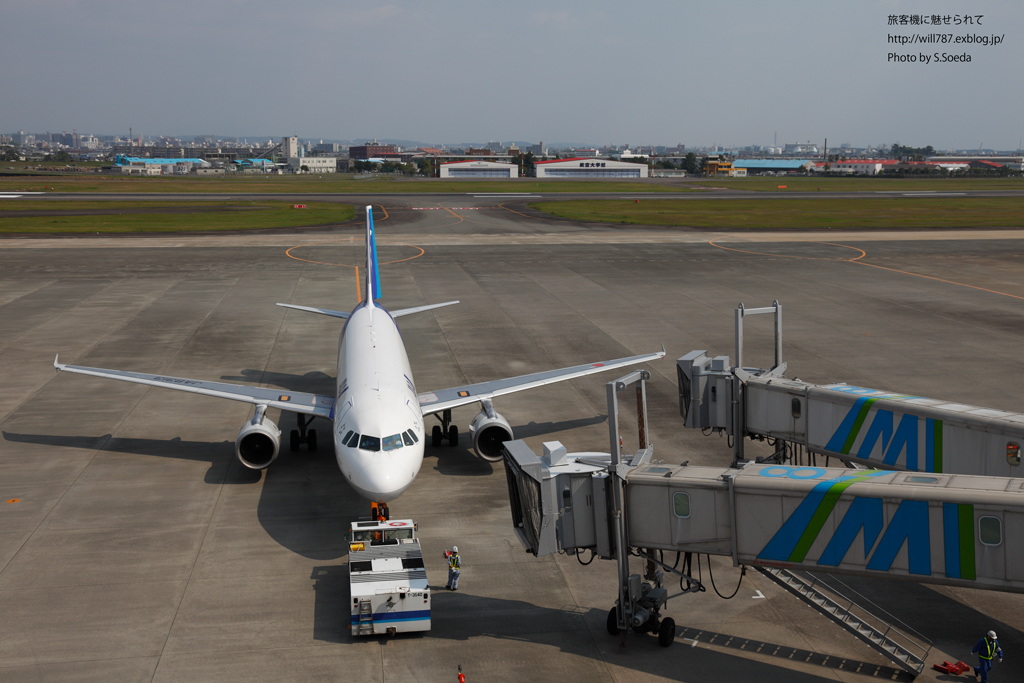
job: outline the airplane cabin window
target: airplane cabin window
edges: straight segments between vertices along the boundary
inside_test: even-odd
[[[404,447],[403,446],[402,438],[400,434],[397,434],[389,436],[383,438],[383,451],[389,451]]]
[[[370,436],[368,435],[363,435],[359,441],[359,448],[363,450],[374,451],[380,451],[381,445],[381,441],[379,437]]]
[[[411,431],[407,431],[402,433],[402,438],[406,446],[411,446],[415,444],[411,436]]]

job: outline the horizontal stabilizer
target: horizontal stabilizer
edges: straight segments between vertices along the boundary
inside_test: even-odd
[[[309,312],[345,319],[350,318],[350,313],[328,309],[293,305],[281,303],[275,304],[282,307],[284,307]]]
[[[444,307],[460,303],[459,301],[451,301],[448,302],[423,306],[398,310],[394,311],[389,311],[392,317],[396,318],[442,307]]]

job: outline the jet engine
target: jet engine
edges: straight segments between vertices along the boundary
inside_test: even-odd
[[[241,428],[236,439],[236,455],[241,463],[248,468],[256,470],[262,470],[266,468],[275,460],[279,453],[280,443],[280,431],[274,422],[264,416],[265,406],[258,406],[256,415]]]
[[[491,462],[502,460],[503,442],[513,440],[513,434],[510,426],[503,416],[495,411],[488,401],[483,403],[484,409],[474,418],[469,427],[473,440],[474,450],[484,459]]]

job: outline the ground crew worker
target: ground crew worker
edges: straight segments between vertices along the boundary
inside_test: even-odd
[[[979,640],[972,650],[972,653],[977,653],[979,657],[979,666],[974,668],[975,675],[980,678],[981,683],[987,683],[988,679],[988,673],[992,666],[993,657],[998,656],[1000,664],[1002,662],[1003,654],[994,631],[990,630],[986,635]]]
[[[444,551],[443,555],[448,562],[449,566],[447,588],[451,590],[457,590],[460,571],[460,559],[457,546],[453,546],[451,551]]]

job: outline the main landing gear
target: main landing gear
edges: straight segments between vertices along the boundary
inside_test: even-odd
[[[459,436],[458,426],[451,424],[452,419],[451,410],[444,410],[440,416],[435,415],[441,423],[440,425],[434,425],[431,434],[431,445],[434,447],[440,447],[443,441],[447,438],[449,447],[453,447],[458,444]]]
[[[317,449],[317,435],[315,429],[306,429],[315,417],[314,415],[309,417],[300,413],[296,413],[297,423],[298,429],[291,430],[290,435],[290,452],[298,452],[301,444],[306,444],[308,452],[315,452]]]

